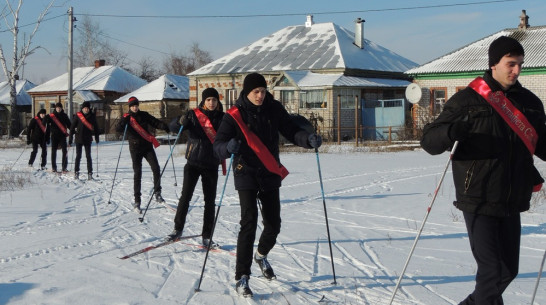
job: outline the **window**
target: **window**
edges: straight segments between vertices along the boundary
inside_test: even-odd
[[[228,89],[226,93],[226,102],[225,100],[226,106],[226,110],[230,108],[235,105],[235,103],[238,97],[237,94],[237,90],[235,89]]]
[[[294,92],[293,90],[281,90],[280,93],[280,101],[282,104],[282,105],[286,107],[288,104],[292,104],[295,101]]]
[[[338,91],[338,95],[340,95],[341,104],[341,108],[346,109],[354,109],[355,107],[355,97],[361,96],[360,95],[360,90],[350,89],[339,89]],[[336,98],[337,100],[337,95]]]
[[[301,91],[300,94],[300,108],[312,109],[313,108],[326,108],[327,105],[326,94],[325,90],[310,90],[306,91]]]
[[[53,113],[53,112],[55,109],[55,104],[57,104],[53,101],[49,101],[49,113]]]
[[[445,88],[432,88],[431,91],[431,98],[430,105],[431,113],[436,116],[440,114],[446,101],[446,95],[447,89]]]
[[[393,99],[389,100],[384,100],[384,106],[385,108],[394,107],[402,107],[403,105],[403,99]]]

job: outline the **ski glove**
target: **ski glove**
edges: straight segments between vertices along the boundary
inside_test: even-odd
[[[471,127],[471,124],[467,121],[459,121],[452,123],[449,128],[448,134],[450,139],[453,141],[463,141],[467,139],[469,135]]]
[[[232,138],[228,143],[226,148],[227,148],[228,153],[233,154],[237,154],[239,151],[241,143],[240,140],[238,140],[234,138]]]
[[[322,139],[320,135],[316,134],[313,133],[308,136],[308,141],[309,145],[313,148],[317,148],[321,146],[322,142]]]

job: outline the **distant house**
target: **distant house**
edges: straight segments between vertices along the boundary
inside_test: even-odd
[[[355,33],[333,23],[314,24],[312,16],[308,16],[305,25],[289,26],[221,58],[189,74],[190,80],[190,106],[195,107],[199,101],[201,92],[208,87],[213,87],[218,90],[227,109],[234,104],[242,89],[244,77],[251,72],[258,72],[264,75],[268,84],[268,89],[277,99],[283,103],[289,112],[301,114],[311,119],[319,131],[330,140],[353,137],[356,125],[375,128],[382,124],[375,119],[368,121],[364,120],[361,111],[367,107],[378,107],[385,100],[393,100],[404,118],[405,107],[404,92],[406,86],[410,84],[408,76],[403,72],[418,65],[417,64],[364,38],[363,33],[363,20],[357,19],[355,23]]]
[[[122,107],[124,113],[128,111],[128,99],[132,96],[138,97],[140,103],[139,108],[144,111],[148,112],[155,117],[169,123],[171,119],[184,113],[189,109],[189,80],[187,76],[183,76],[166,74],[153,81],[115,100],[114,103]]]
[[[28,80],[16,80],[16,103],[19,114],[19,118],[18,122],[20,125],[18,126],[20,130],[24,129],[27,125],[30,118],[33,114],[31,111],[31,98],[27,91],[37,86]],[[11,89],[8,81],[0,82],[0,135],[6,134],[8,130],[11,110],[11,100],[10,93]]]
[[[77,68],[73,70],[73,114],[80,110],[81,104],[85,101],[90,102],[94,111],[96,112],[98,126],[107,133],[114,133],[114,122],[120,117],[123,112],[120,106],[112,102],[127,93],[132,91],[146,84],[146,81],[134,75],[119,67],[115,66],[105,65],[104,60],[96,60],[94,66]],[[54,109],[57,102],[61,102],[66,113],[67,112],[68,80],[69,75],[66,73],[28,91],[32,98],[32,108],[34,113],[41,109],[46,109],[47,113],[51,113]]]
[[[488,48],[492,41],[501,36],[509,36],[518,40],[525,49],[525,57],[523,67],[519,78],[519,82],[538,96],[542,101],[546,103],[546,26],[529,27],[527,13],[522,10],[519,27],[505,29],[474,42],[423,65],[409,70],[404,73],[414,78],[414,82],[420,86],[422,93],[421,99],[414,107],[414,120],[417,126],[421,127],[440,113],[446,101],[458,91],[465,88],[475,77],[480,76],[488,69]]]

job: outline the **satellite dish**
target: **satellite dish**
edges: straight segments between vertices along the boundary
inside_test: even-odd
[[[418,103],[421,98],[422,94],[421,88],[416,83],[412,83],[406,87],[405,94],[406,98],[410,103],[414,104]]]

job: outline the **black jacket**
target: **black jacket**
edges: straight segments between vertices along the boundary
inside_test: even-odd
[[[70,132],[69,143],[72,144],[73,140],[73,136],[76,135],[75,139],[75,143],[82,144],[90,144],[94,137],[96,143],[99,143],[99,130],[96,122],[96,118],[95,114],[90,111],[83,117],[91,124],[94,130],[90,130],[81,120],[77,114],[73,116],[72,123],[70,128]]]
[[[168,129],[168,125],[152,116],[147,112],[139,110],[135,113],[129,110],[127,117],[122,117],[116,127],[117,132],[123,133],[127,124],[126,138],[129,144],[129,148],[132,150],[146,150],[153,149],[152,143],[148,141],[141,137],[139,133],[134,129],[133,129],[129,123],[130,117],[133,117],[143,129],[153,134],[150,130],[151,127],[164,130]]]
[[[64,139],[68,135],[65,135],[49,115],[45,118],[48,125],[48,127],[50,131],[51,138],[60,139]],[[62,109],[59,113],[54,110],[52,112],[62,125],[66,128],[70,128],[71,124],[71,122],[67,114]]]
[[[40,119],[38,115],[30,120],[29,124],[27,128],[27,142],[40,143],[45,143],[50,140],[49,139],[49,128],[47,127],[46,120],[47,115],[46,117],[45,115],[44,119]],[[42,123],[46,128],[45,134],[40,127],[37,122],[37,120],[41,120]]]
[[[454,95],[446,103],[442,112],[434,122],[426,125],[421,143],[422,147],[431,154],[439,154],[451,148],[454,142],[449,137],[449,128],[453,122],[467,119],[471,127],[469,137],[458,145],[453,157],[452,168],[456,194],[455,206],[462,211],[499,217],[513,214],[528,210],[533,186],[543,181],[533,164],[533,157],[521,140],[490,105],[487,101],[471,88],[467,87]],[[546,133],[544,108],[541,100],[518,82],[503,93],[525,116],[537,131],[538,139],[535,155],[544,160],[546,156]],[[491,72],[487,71],[483,77],[493,92],[503,90],[499,83],[493,79]]]
[[[185,116],[176,119],[172,122],[170,127],[172,132],[178,132],[182,123],[183,127],[183,132],[188,131],[188,138],[186,152],[185,156],[187,160],[187,163],[195,166],[214,169],[217,169],[221,161],[213,151],[213,146],[198,120],[194,110],[189,110]],[[219,101],[217,110],[204,110],[203,107],[204,103],[202,101],[199,106],[199,110],[208,117],[213,126],[216,131],[219,129],[224,114],[222,105]]]
[[[257,106],[251,103],[242,92],[235,105],[239,110],[242,118],[252,132],[256,134],[279,163],[279,132],[289,141],[301,147],[310,148],[307,140],[309,133],[295,125],[292,121],[290,116],[279,101],[274,100],[273,96],[268,91],[262,106]],[[231,157],[226,147],[231,138],[242,140],[239,152],[234,158],[232,166],[234,174],[235,186],[236,190],[272,190],[281,187],[281,177],[268,171],[248,145],[244,136],[237,123],[230,115],[226,114],[223,119],[214,142],[214,150],[220,159],[225,159]]]

